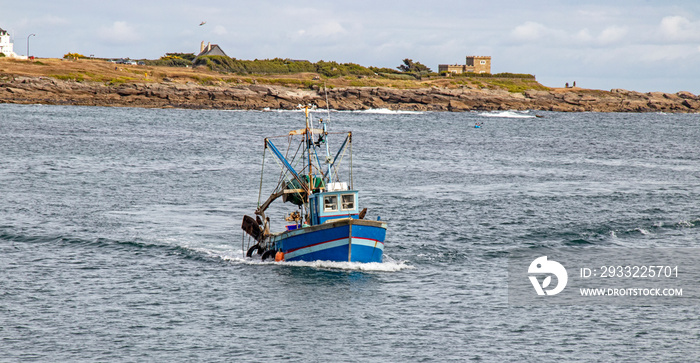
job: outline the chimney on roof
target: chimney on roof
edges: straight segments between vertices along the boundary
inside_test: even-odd
[[[204,51],[205,47],[204,41],[202,41],[200,47],[200,53],[202,53]]]
[[[207,51],[211,51],[212,47],[211,48],[211,44],[212,43],[208,42],[207,47]]]

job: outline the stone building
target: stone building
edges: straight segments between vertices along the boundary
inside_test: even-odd
[[[457,65],[440,64],[438,68],[439,74],[444,72],[452,74],[473,73],[491,73],[491,56],[466,56],[466,65]]]
[[[201,44],[200,48],[200,52],[197,56],[197,57],[204,56],[216,55],[217,56],[227,56],[221,48],[216,44],[207,43],[205,46],[204,41],[202,41]]]

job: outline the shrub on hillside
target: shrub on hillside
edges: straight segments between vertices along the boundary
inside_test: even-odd
[[[65,59],[80,59],[87,58],[87,57],[81,54],[77,53],[71,53],[69,52],[62,57]]]
[[[374,75],[374,71],[368,68],[352,63],[347,63],[329,62],[321,61],[314,63],[304,60],[294,60],[277,58],[260,60],[240,60],[223,56],[203,56],[195,59],[193,66],[205,66],[212,70],[240,74],[287,74],[308,72],[313,73],[319,73],[327,77],[336,77],[350,75]]]
[[[194,53],[166,53],[165,57],[161,57],[161,59],[168,58],[177,58],[184,59],[190,61],[190,62],[194,60],[196,56],[195,55]]]

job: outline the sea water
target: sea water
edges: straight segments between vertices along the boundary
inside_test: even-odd
[[[18,105],[0,105],[0,361],[371,361],[700,361],[700,306],[693,304],[530,306],[509,304],[507,266],[510,252],[525,248],[546,254],[561,248],[609,248],[698,247],[700,241],[700,121],[697,115],[658,114],[517,112],[474,113],[318,112],[315,117],[330,117],[331,131],[353,130],[353,181],[368,216],[389,223],[383,264],[315,263],[266,263],[243,257],[240,223],[244,214],[252,214],[258,202],[264,138],[301,127],[301,112],[212,111]],[[268,153],[267,174],[279,172]],[[342,142],[340,135],[329,135],[330,142]]]

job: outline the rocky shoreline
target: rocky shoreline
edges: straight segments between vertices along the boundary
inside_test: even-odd
[[[642,93],[618,89],[607,91],[579,89],[528,90],[523,93],[512,93],[502,90],[494,90],[463,88],[440,88],[400,89],[380,87],[353,87],[328,89],[327,93],[315,86],[311,89],[296,89],[273,85],[239,84],[202,85],[190,82],[130,83],[111,85],[98,82],[82,82],[44,77],[15,76],[0,81],[0,103],[106,106],[160,108],[261,110],[266,109],[295,109],[297,105],[310,103],[325,108],[327,97],[330,108],[338,110],[358,110],[383,108],[395,110],[428,111],[512,110],[532,110],[578,112],[586,111],[603,112],[658,112],[691,113],[700,112],[700,97],[688,92],[670,94],[658,92]]]

